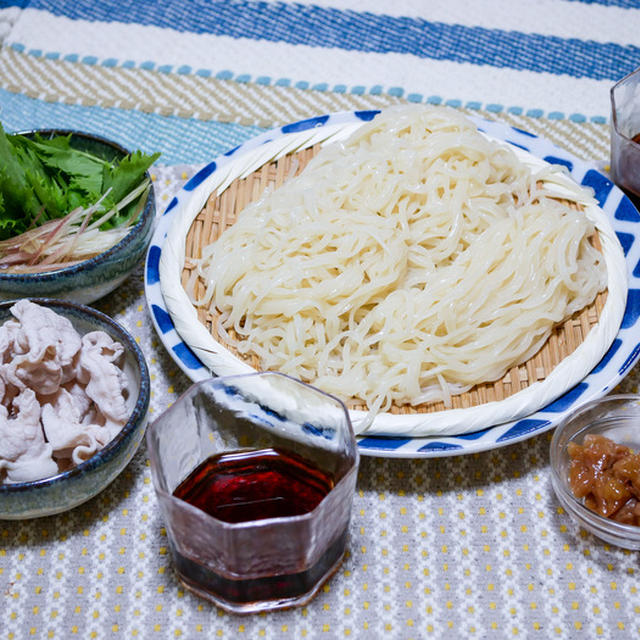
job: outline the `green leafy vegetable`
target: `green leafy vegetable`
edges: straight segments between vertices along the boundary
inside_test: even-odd
[[[24,218],[31,219],[37,215],[39,204],[30,186],[27,175],[30,158],[26,155],[21,162],[20,156],[0,125],[0,193],[3,199],[0,211],[0,232],[4,238],[26,229]],[[13,212],[19,212],[15,216]]]
[[[55,228],[56,257],[63,257],[60,247],[70,245],[75,249],[79,244],[79,236],[90,228],[96,237],[92,242],[99,254],[100,236],[105,240],[122,236],[121,232],[113,234],[101,233],[128,226],[138,217],[149,188],[145,173],[160,153],[149,155],[138,151],[113,162],[73,147],[70,136],[61,136],[45,139],[36,134],[33,138],[6,134],[0,123],[0,266],[18,263],[25,254],[32,256],[23,260],[33,266],[34,260],[43,254],[44,245],[34,249],[34,238],[51,245],[52,231],[32,233],[41,226]],[[29,240],[29,249],[26,253],[20,237],[23,233]],[[66,242],[63,233],[75,235],[72,243]],[[50,222],[69,217],[64,223],[51,226]]]

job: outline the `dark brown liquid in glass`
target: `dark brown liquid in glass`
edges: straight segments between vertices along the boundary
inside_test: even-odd
[[[173,492],[174,496],[197,507],[216,518],[231,523],[237,523],[277,517],[286,517],[304,514],[313,510],[334,486],[333,478],[309,461],[294,453],[277,449],[229,452],[213,456],[202,462]],[[214,594],[229,602],[248,603],[266,600],[295,598],[309,592],[340,558],[344,550],[347,532],[346,527],[341,535],[334,541],[315,565],[303,568],[300,572],[286,575],[269,575],[255,579],[231,579],[214,572],[194,559],[186,557],[173,548],[177,569],[187,584]],[[278,548],[273,548],[274,558],[279,552]]]
[[[231,523],[245,522],[277,517],[288,517],[308,513],[314,509],[333,487],[333,479],[313,464],[296,454],[276,449],[263,449],[250,451],[228,452],[210,457],[201,463],[174,491],[174,496],[199,508],[215,518]]]

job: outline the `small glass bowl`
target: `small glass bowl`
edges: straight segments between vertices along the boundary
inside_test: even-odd
[[[178,578],[188,589],[233,613],[246,613],[303,605],[337,569],[344,555],[359,460],[358,450],[347,410],[339,400],[312,387],[282,374],[268,372],[208,379],[195,384],[150,425],[147,436],[153,480],[163,516]],[[250,516],[239,521],[224,521],[173,494],[195,470],[222,456],[246,459],[245,454],[264,450],[281,451],[311,463],[315,469],[332,478],[334,484],[312,510],[293,515],[266,516],[258,513],[265,503],[284,500],[280,493],[268,498],[270,487],[267,473],[251,480],[252,485],[260,487],[261,496],[225,495],[225,509],[241,505]],[[202,483],[196,485],[198,495],[207,497],[201,503],[209,507],[224,493],[223,483],[233,483],[237,477],[225,470],[224,480],[212,490],[203,488],[211,476],[197,470]],[[306,470],[302,477],[309,478],[314,471]]]
[[[640,526],[624,524],[602,516],[587,508],[580,499],[575,498],[569,483],[570,458],[567,449],[569,442],[582,443],[586,435],[591,434],[601,435],[619,444],[640,452],[640,395],[625,394],[607,396],[587,403],[560,423],[554,433],[550,447],[550,458],[553,488],[560,503],[576,522],[594,535],[608,543],[631,550],[640,550]]]

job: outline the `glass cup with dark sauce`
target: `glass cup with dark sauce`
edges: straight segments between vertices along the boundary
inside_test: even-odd
[[[283,374],[269,372],[209,379],[194,385],[148,427],[147,437],[153,480],[162,511],[177,575],[187,588],[227,610],[240,614],[306,604],[339,566],[345,552],[359,456],[347,409],[338,399]]]
[[[611,175],[613,180],[627,195],[638,209],[640,209],[640,67],[622,79],[613,86],[610,93],[612,114],[611,121]]]

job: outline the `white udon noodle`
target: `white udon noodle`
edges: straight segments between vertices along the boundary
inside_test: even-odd
[[[592,302],[606,286],[606,269],[602,256],[589,240],[595,229],[582,213],[553,198],[544,185],[545,172],[533,174],[509,148],[486,139],[465,116],[450,110],[414,106],[388,110],[357,130],[346,142],[325,146],[299,175],[244,209],[234,224],[204,250],[195,272],[206,284],[206,294],[194,304],[217,308],[222,313],[218,326],[219,338],[242,354],[257,354],[263,370],[278,370],[306,381],[353,404],[364,402],[372,414],[392,406],[442,400],[450,407],[450,395],[464,392],[477,383],[499,380],[508,369],[531,358],[545,342],[555,325]],[[576,186],[576,196],[589,200],[582,187]],[[226,333],[233,328],[237,341]]]

